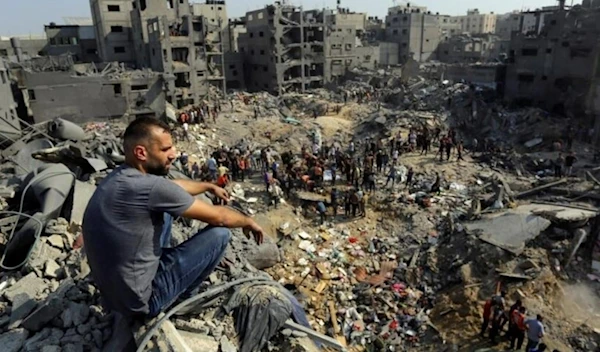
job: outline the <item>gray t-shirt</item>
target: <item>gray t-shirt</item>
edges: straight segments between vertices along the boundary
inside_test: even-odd
[[[160,240],[165,212],[177,217],[187,210],[194,202],[194,198],[178,185],[162,177],[144,174],[136,169],[126,166],[121,166],[113,171],[99,186],[90,200],[83,218],[83,230],[84,244],[92,275],[108,307],[126,315],[141,313],[145,314],[149,312],[148,302],[152,292],[152,282],[156,274],[162,250]]]
[[[544,335],[544,328],[542,323],[535,318],[529,318],[531,319],[527,319],[524,323],[528,326],[528,339],[538,342],[540,339],[540,334]]]

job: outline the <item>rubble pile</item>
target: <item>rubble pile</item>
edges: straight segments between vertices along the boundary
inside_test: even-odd
[[[220,97],[219,118],[190,126],[184,133],[178,125],[176,110],[171,112],[178,149],[189,154],[189,160],[173,162],[170,178],[189,178],[189,164],[202,164],[212,155],[249,154],[254,168],[247,179],[230,183],[227,187],[234,200],[227,206],[255,218],[270,235],[260,247],[236,229],[221,265],[191,297],[184,297],[152,321],[132,322],[104,309],[86,262],[80,234],[83,212],[98,183],[124,160],[120,137],[127,123],[91,123],[81,127],[61,119],[37,127],[4,151],[0,187],[0,248],[2,252],[0,281],[0,343],[3,351],[114,351],[131,342],[140,349],[164,351],[316,351],[318,346],[334,350],[378,351],[477,350],[487,343],[478,339],[483,303],[501,289],[507,291],[507,301],[522,300],[532,314],[545,315],[548,344],[560,350],[593,351],[600,345],[599,306],[594,295],[600,284],[597,182],[588,146],[572,134],[563,135],[569,122],[535,108],[507,108],[495,99],[494,92],[467,84],[429,79],[415,67],[400,70],[355,71],[338,87],[276,97],[267,93],[238,92]],[[366,194],[366,210],[357,217],[331,210],[330,194],[334,186],[341,193],[360,186],[339,173],[333,186],[334,158],[321,150],[331,149],[350,154],[360,165],[372,143],[392,154],[389,142],[403,140],[394,187],[386,187],[386,171],[374,175],[374,190]],[[265,191],[264,172],[272,167],[283,169],[287,159],[292,170],[302,170],[309,159],[324,159],[324,184],[298,187],[286,195]],[[429,154],[413,150],[406,144],[409,131],[424,129],[446,135],[452,128],[468,150],[467,160],[440,161],[435,140]],[[554,178],[552,161],[568,142],[583,154],[571,178]],[[172,245],[181,244],[207,225],[194,220],[176,219],[172,232]],[[315,215],[316,202],[328,206],[327,218],[320,224]],[[263,153],[276,165],[260,165]],[[119,74],[119,67],[108,67],[106,74]],[[411,181],[407,180],[409,167],[415,171]]]

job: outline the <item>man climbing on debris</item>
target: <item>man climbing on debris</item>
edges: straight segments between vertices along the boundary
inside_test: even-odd
[[[387,188],[389,182],[392,181],[391,187],[394,188],[395,182],[397,176],[397,172],[395,164],[393,164],[390,168],[390,170],[385,184],[384,188]]]
[[[170,166],[177,156],[168,125],[156,119],[143,117],[132,122],[124,133],[125,163],[107,176],[96,190],[89,203],[83,218],[83,236],[92,276],[101,293],[108,308],[130,317],[154,317],[174,303],[181,294],[188,294],[207,278],[220,262],[231,236],[229,228],[243,228],[246,233],[252,233],[257,242],[262,242],[263,230],[250,218],[224,207],[212,206],[193,197],[204,192],[213,193],[217,198],[228,200],[228,192],[212,184],[185,180],[172,181],[162,177],[169,173]],[[210,225],[180,245],[170,248],[172,223],[174,217],[183,217],[200,220]]]

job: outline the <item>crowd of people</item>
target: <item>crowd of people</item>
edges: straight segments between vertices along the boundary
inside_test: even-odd
[[[525,352],[541,352],[547,350],[547,346],[541,342],[545,334],[543,317],[539,314],[534,318],[527,318],[527,310],[519,299],[511,306],[507,310],[505,300],[506,292],[503,291],[499,294],[493,296],[485,302],[483,310],[483,321],[480,333],[480,337],[484,337],[489,327],[489,338],[493,344],[497,344],[497,339],[508,323],[508,326],[504,336],[510,341],[510,350],[521,350],[526,336],[527,340],[525,347]],[[552,352],[559,352],[557,349]]]

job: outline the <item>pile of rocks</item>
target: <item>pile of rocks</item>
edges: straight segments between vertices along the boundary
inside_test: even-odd
[[[99,351],[112,334],[112,316],[104,311],[100,303],[99,292],[88,278],[89,268],[80,250],[72,247],[75,235],[68,230],[68,222],[63,218],[49,222],[46,228],[46,235],[40,239],[29,260],[19,272],[6,272],[2,274],[0,284],[0,323],[3,333],[0,337],[0,345],[3,351],[12,352],[23,351]]]

